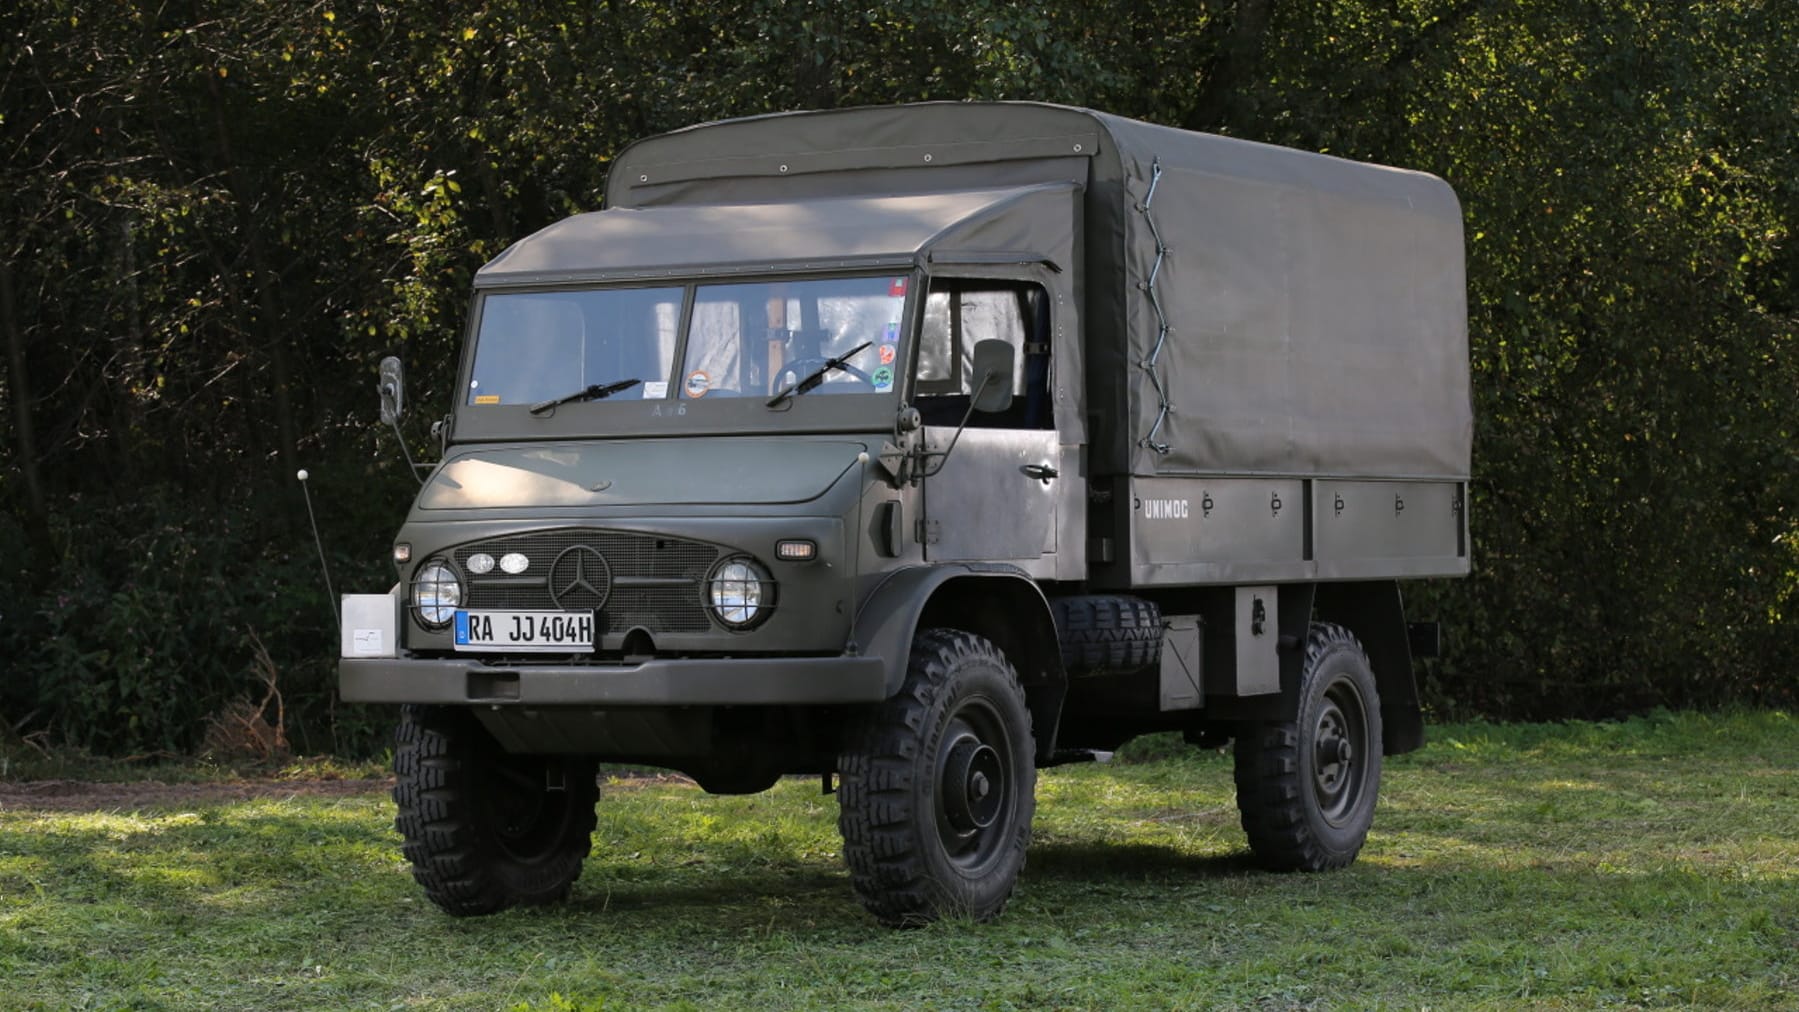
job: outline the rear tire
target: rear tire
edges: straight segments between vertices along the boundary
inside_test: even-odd
[[[491,914],[515,905],[541,905],[565,900],[590,850],[598,792],[595,761],[581,757],[506,754],[466,709],[405,705],[396,737],[394,799],[398,808],[396,824],[414,876],[432,902],[453,916]]]
[[[840,831],[855,893],[869,912],[887,926],[914,926],[952,915],[985,922],[1001,914],[1024,864],[1034,810],[1034,746],[1025,696],[1012,665],[994,644],[974,634],[947,629],[922,630],[913,642],[906,680],[897,696],[870,709],[849,731],[839,761]]]
[[[1298,720],[1254,723],[1236,739],[1235,778],[1240,819],[1255,855],[1264,866],[1279,871],[1322,871],[1352,864],[1366,838],[1376,806],[1382,759],[1382,725],[1374,677],[1362,646],[1348,630],[1334,624],[1314,623],[1310,630],[1300,682]]]

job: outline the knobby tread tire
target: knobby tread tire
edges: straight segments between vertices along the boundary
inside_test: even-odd
[[[1346,628],[1330,623],[1313,623],[1309,631],[1300,689],[1299,718],[1295,721],[1265,721],[1246,726],[1235,742],[1234,780],[1241,824],[1259,863],[1270,870],[1316,872],[1346,867],[1354,861],[1366,837],[1377,799],[1381,734],[1379,708],[1373,676],[1363,646]],[[1322,818],[1313,788],[1309,746],[1301,740],[1323,694],[1339,676],[1355,679],[1367,712],[1364,716],[1371,746],[1358,769],[1363,789],[1352,824],[1334,827]]]
[[[541,905],[565,900],[590,850],[598,792],[593,761],[572,757],[553,759],[563,765],[567,802],[547,852],[525,861],[501,847],[483,792],[492,791],[491,782],[481,775],[480,764],[502,761],[503,753],[471,715],[460,709],[405,705],[396,734],[394,799],[397,809],[395,824],[403,839],[402,852],[411,865],[413,876],[434,904],[453,916],[479,916],[519,905]]]
[[[1065,669],[1072,674],[1136,671],[1158,662],[1163,631],[1160,610],[1154,602],[1135,597],[1119,595],[1081,595],[1054,599],[1051,604]]]
[[[963,916],[975,921],[989,921],[1002,912],[1024,863],[1034,811],[1035,772],[1029,713],[1016,672],[999,648],[978,635],[951,629],[926,629],[914,639],[905,681],[898,695],[867,711],[848,728],[838,765],[839,825],[853,888],[862,905],[881,923],[895,927],[919,926],[945,916]],[[1015,779],[1009,786],[1016,805],[980,877],[969,879],[947,865],[923,777],[935,777],[933,751],[953,709],[973,691],[988,697],[1009,724]]]

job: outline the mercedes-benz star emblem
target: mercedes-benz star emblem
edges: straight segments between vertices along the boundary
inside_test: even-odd
[[[552,562],[548,576],[548,587],[552,601],[563,610],[591,609],[598,610],[608,598],[612,577],[610,567],[605,558],[597,549],[586,545],[575,545],[564,550]]]

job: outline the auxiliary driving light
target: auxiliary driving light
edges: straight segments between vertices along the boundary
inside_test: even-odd
[[[449,624],[462,600],[462,587],[454,571],[442,560],[432,559],[419,568],[412,582],[412,604],[421,623],[430,628],[441,628]]]

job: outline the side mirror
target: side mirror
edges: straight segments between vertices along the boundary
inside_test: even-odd
[[[978,341],[972,351],[972,374],[975,378],[975,388],[972,406],[973,410],[988,413],[1003,412],[1010,407],[1014,394],[1014,370],[1016,350],[1013,345],[1001,339],[994,338]]]
[[[380,399],[380,416],[383,424],[394,425],[403,413],[403,368],[400,358],[389,356],[380,361],[379,370],[378,390]]]

